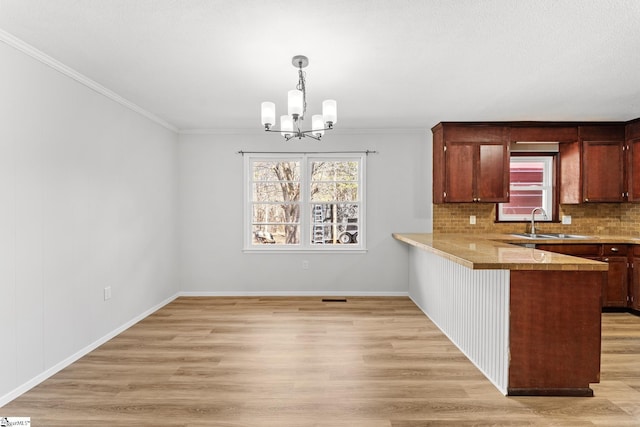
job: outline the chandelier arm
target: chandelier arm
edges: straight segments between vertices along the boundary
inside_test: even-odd
[[[313,129],[309,130],[301,131],[301,133],[306,134],[304,135],[316,133],[320,131],[332,130],[334,128],[326,128],[322,129]]]
[[[308,137],[318,141],[322,140],[321,139],[321,137],[317,137],[311,134],[304,133],[303,135],[304,137]]]
[[[297,130],[298,131],[292,132],[293,137],[297,137],[297,134],[302,134],[306,136],[310,136],[306,134],[322,131],[333,130],[333,127],[326,127],[322,129],[315,129],[305,130],[303,131],[299,129]],[[281,130],[270,127],[263,130],[266,132],[280,133],[283,131]]]
[[[303,130],[305,131],[299,130],[292,132],[292,134],[297,135],[298,133],[303,134],[307,134],[316,132],[321,131],[333,130],[335,128],[331,127],[327,127],[322,129],[317,129]],[[265,128],[264,131],[266,132],[281,133],[282,131],[283,130],[272,128]]]

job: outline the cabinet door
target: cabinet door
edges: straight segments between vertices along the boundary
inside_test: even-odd
[[[602,261],[607,262],[609,266],[609,269],[607,273],[607,283],[605,289],[603,289],[603,307],[627,307],[628,285],[628,261],[627,257],[614,256],[602,257]]]
[[[577,141],[569,143],[563,143],[559,145],[560,168],[559,186],[560,204],[579,204],[583,202],[582,191],[582,174],[581,151],[581,144]]]
[[[627,201],[636,202],[640,201],[640,138],[629,140],[627,144],[627,193]]]
[[[507,144],[498,143],[494,144],[486,143],[481,143],[479,147],[479,153],[478,168],[476,176],[476,201],[483,202],[507,202],[509,194],[509,152]]]
[[[583,201],[588,202],[621,202],[625,200],[624,195],[625,190],[624,187],[624,143],[620,141],[583,141]]]
[[[601,253],[601,244],[536,244],[536,249],[552,252],[581,257],[597,259],[599,260]]]
[[[495,202],[508,201],[509,177],[509,128],[505,126],[493,126],[481,124],[448,123],[444,122],[432,127],[433,137],[433,203]]]
[[[507,144],[499,143],[459,142],[445,142],[445,202],[484,202],[491,203],[508,201],[509,175],[509,153]]]
[[[474,178],[477,144],[470,142],[447,142],[445,145],[445,202],[471,202],[475,201],[474,188]]]
[[[630,293],[630,307],[635,310],[640,310],[640,257],[634,257],[632,263],[632,277]]]

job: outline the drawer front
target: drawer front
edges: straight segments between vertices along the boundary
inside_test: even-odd
[[[608,256],[622,255],[621,256],[627,255],[628,251],[628,245],[620,244],[604,244],[603,247],[603,255]]]
[[[541,244],[536,246],[536,248],[542,250],[569,255],[581,256],[585,257],[592,256],[596,257],[601,255],[601,245],[597,244]]]

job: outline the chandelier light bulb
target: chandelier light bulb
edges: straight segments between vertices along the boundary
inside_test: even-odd
[[[324,133],[324,129],[325,125],[324,126],[323,116],[319,114],[312,116],[312,132],[314,136],[320,137],[325,134]]]
[[[275,125],[276,121],[276,117],[275,104],[272,102],[262,102],[261,107],[261,119],[262,125],[266,127],[266,128],[270,128],[271,126]]]
[[[287,115],[282,115],[280,119],[281,121],[280,125],[281,131],[281,135],[285,137],[289,137],[289,136],[293,135],[293,119],[291,116]]]
[[[330,127],[337,122],[337,103],[334,99],[324,100],[322,105],[323,117],[324,122],[332,125],[327,127]]]
[[[295,89],[288,92],[288,114],[291,116],[297,115],[302,117],[304,113],[303,108],[303,91]]]

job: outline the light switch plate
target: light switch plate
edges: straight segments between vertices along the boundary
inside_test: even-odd
[[[571,220],[572,220],[571,216],[565,215],[563,215],[562,218],[562,224],[569,225],[567,224],[571,224]]]
[[[469,219],[469,223],[472,225],[475,225],[476,223],[476,216],[474,215],[470,215]]]

